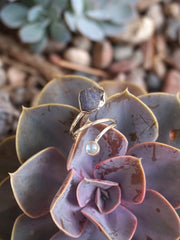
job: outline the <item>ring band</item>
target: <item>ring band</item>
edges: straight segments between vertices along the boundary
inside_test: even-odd
[[[116,121],[112,119],[108,118],[102,118],[104,119],[100,119],[93,121],[95,122],[91,122],[84,125],[78,129],[73,133],[73,136],[76,138],[79,133],[80,132],[81,132],[86,129],[90,127],[91,126],[93,126],[97,124],[108,122],[112,122],[111,125],[107,126],[108,128],[108,130],[113,127],[115,126],[116,126]],[[103,133],[102,135],[105,133],[103,132],[106,128],[102,131]],[[113,123],[113,126],[112,125]]]

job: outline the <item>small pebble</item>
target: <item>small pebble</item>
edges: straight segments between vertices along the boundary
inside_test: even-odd
[[[113,50],[114,50],[114,60],[117,61],[127,59],[131,57],[132,57],[133,53],[133,47],[129,45],[116,45]]]
[[[89,66],[91,62],[91,60],[90,56],[88,52],[84,50],[72,47],[66,50],[64,54],[64,58],[69,61],[74,63],[86,66]]]
[[[14,89],[13,90],[11,93],[10,97],[15,106],[19,106],[24,105],[25,102],[26,104],[26,99],[28,95],[27,96],[26,88],[24,87],[18,87]]]
[[[164,87],[163,86],[163,91],[166,92],[173,94],[176,94],[179,90],[180,92],[180,72],[179,72],[175,70],[170,70],[168,74],[167,75],[167,76]]]
[[[148,39],[153,35],[155,27],[154,28],[154,23],[151,18],[147,17],[145,17],[141,19],[141,23],[139,28],[137,32],[134,35],[134,37],[132,33],[132,42],[138,44],[136,43],[140,43],[147,40]]]
[[[160,79],[164,79],[164,78],[166,74],[166,66],[164,62],[159,58],[154,58],[153,67],[153,69],[156,74]]]
[[[143,18],[138,18],[135,20],[130,22],[127,26],[127,28],[125,32],[115,37],[111,38],[113,42],[119,43],[126,42],[130,43],[131,44],[139,44],[149,39],[153,34],[155,29],[154,24],[154,23],[151,18],[147,17],[141,17]]]
[[[129,72],[136,68],[137,66],[137,62],[133,59],[127,59],[129,60],[124,60],[112,63],[109,68],[110,72],[115,73]]]
[[[166,35],[168,39],[173,41],[177,41],[179,36],[178,37],[180,30],[180,21],[178,21],[174,19],[169,19],[168,23],[167,21]]]
[[[180,48],[176,48],[173,53],[171,57],[171,61],[174,67],[178,69],[180,69]]]
[[[95,43],[93,47],[92,58],[92,64],[97,68],[105,68],[109,66],[113,59],[113,49],[111,43],[109,41],[105,41],[103,42],[99,42]]]
[[[172,2],[166,5],[165,6],[165,12],[170,16],[178,20],[180,20],[180,4],[175,2]]]
[[[92,42],[87,38],[83,36],[75,36],[73,39],[72,43],[74,47],[76,47],[80,49],[82,49],[88,51],[90,50],[92,46]]]
[[[155,49],[157,53],[157,55],[161,57],[165,57],[167,54],[167,50],[168,48],[166,40],[164,35],[160,34],[157,34],[155,37]]]
[[[145,74],[144,70],[140,68],[137,68],[133,70],[129,75],[127,79],[127,81],[129,81],[135,84],[136,84],[142,88],[146,90],[147,90],[147,86],[144,80],[145,78]]]
[[[155,4],[153,5],[149,8],[149,9],[147,13],[147,16],[151,18],[154,23],[155,29],[161,29],[159,28],[163,27],[164,23],[164,16],[161,5],[159,4]]]
[[[10,84],[15,85],[23,85],[25,84],[26,74],[25,72],[15,67],[9,67],[9,69],[7,71],[7,77],[9,81]]]
[[[0,67],[0,87],[4,86],[6,84],[7,78],[6,77],[6,73],[4,69]]]
[[[137,7],[139,11],[145,11],[146,10],[153,5],[162,1],[163,0],[139,0],[137,4]]]
[[[144,59],[144,58],[143,54],[141,50],[137,49],[134,53],[133,58],[137,65],[138,66],[139,66],[143,63]]]
[[[156,75],[152,73],[147,73],[146,81],[148,90],[149,92],[153,92],[160,91],[161,89],[162,82],[161,81],[157,76],[158,75]]]
[[[155,54],[154,51],[155,51],[154,44],[154,39],[152,36],[151,38],[142,44],[142,49],[144,57],[143,66],[145,70],[149,70],[151,69],[153,65],[154,55]]]

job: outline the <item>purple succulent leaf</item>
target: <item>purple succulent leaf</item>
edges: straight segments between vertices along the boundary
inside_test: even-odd
[[[49,240],[50,237],[58,231],[58,229],[52,220],[50,214],[45,215],[39,218],[34,219],[30,218],[24,214],[22,214],[15,221],[12,233],[11,240],[21,240],[19,239],[28,240],[37,240],[41,239],[45,240]]]
[[[55,195],[63,181],[67,173],[66,170],[66,162],[62,154],[60,154],[54,147],[50,147],[46,149],[35,155],[23,164],[17,171],[12,174],[10,174],[11,178],[11,185],[17,202],[22,210],[29,216],[35,218],[43,215],[49,212],[51,203]]]
[[[17,204],[11,189],[9,175],[7,178],[0,182],[0,239],[5,240],[10,239],[13,226],[14,222],[17,217],[21,212],[21,211]]]
[[[96,240],[94,239],[103,240],[107,240],[107,239],[104,235],[104,234],[100,233],[102,232],[97,229],[99,228],[96,228],[94,224],[93,224],[89,221],[88,221],[84,228],[83,232],[80,237],[76,238],[76,240]],[[66,235],[61,231],[59,232],[53,236],[50,240],[73,240],[75,239],[71,237]]]
[[[141,101],[136,97],[126,90],[124,92],[114,95],[108,98],[104,106],[97,111],[93,112],[89,115],[89,120],[93,121],[97,119],[107,118],[111,118],[117,121],[117,129],[121,132],[127,137],[128,141],[130,147],[138,143],[149,141],[155,141],[158,136],[158,124],[156,119],[152,111]]]
[[[106,214],[111,212],[115,210],[116,207],[120,204],[121,198],[121,191],[119,186],[114,186],[107,189],[105,190],[98,187],[96,193],[96,201],[95,199],[96,205],[101,213],[105,213]]]
[[[120,157],[116,157],[109,159],[108,159],[96,165],[94,169],[94,177],[98,179],[101,179],[115,182],[119,183],[121,190],[121,198],[126,201],[134,203],[139,203],[143,201],[145,193],[146,183],[145,176],[141,162],[139,158],[137,158],[130,156],[118,156]]]
[[[51,206],[51,215],[54,221],[60,230],[62,231],[69,236],[74,238],[78,238],[81,234],[84,228],[87,221],[86,217],[81,213],[81,208],[78,204],[76,197],[76,190],[79,183],[81,179],[79,177],[76,173],[74,169],[72,169],[69,173],[62,186],[54,198],[54,199]]]
[[[89,178],[93,178],[93,170],[96,164],[104,160],[113,156],[117,156],[126,154],[127,148],[127,143],[128,145],[126,138],[120,132],[115,129],[111,129],[102,136],[98,143],[100,147],[100,151],[97,155],[93,156],[88,155],[86,151],[86,144],[90,141],[94,141],[97,136],[107,125],[103,124],[99,124],[90,127],[79,134],[71,150],[71,152],[69,156],[67,166],[68,170],[74,168],[78,173],[81,176]]]
[[[69,131],[71,125],[73,120],[78,113],[78,110],[73,107],[65,105],[57,104],[46,104],[48,105],[43,105],[35,107],[29,108],[24,108],[19,121],[17,129],[17,151],[18,157],[21,162],[25,161],[33,155],[37,153],[45,148],[52,146],[56,147],[63,153],[66,158],[73,143],[72,137],[70,136]]]
[[[82,213],[92,222],[96,225],[101,232],[110,240],[118,239],[119,240],[130,240],[134,233],[137,225],[137,221],[135,216],[128,210],[122,206],[120,205],[113,211],[111,213],[107,214],[103,214],[98,211],[96,207],[97,206],[89,205],[82,209]]]
[[[8,172],[10,172],[14,171],[20,166],[20,162],[18,160],[15,147],[15,136],[14,136],[6,138],[4,141],[3,140],[0,144],[0,182],[6,177],[8,176]]]
[[[98,84],[92,80],[88,78],[80,76],[66,75],[68,76],[61,76],[48,83],[44,88],[38,98],[37,103],[38,105],[41,104],[56,103],[65,104],[73,106],[77,108],[79,108],[78,96],[80,91],[86,88],[94,87],[98,87]]]
[[[100,207],[101,204],[101,207],[99,208],[101,212],[109,212],[113,210],[120,202],[120,189],[118,185],[118,183],[102,180],[94,179],[90,179],[84,178],[78,185],[76,193],[78,202],[80,207],[84,207],[92,200],[96,201],[95,200],[95,195],[97,198],[97,202]],[[98,192],[98,189],[100,189],[100,193],[98,197],[97,196],[96,189]]]
[[[178,93],[177,95],[165,93],[151,93],[140,97],[141,100],[152,110],[156,117],[158,121],[159,127],[159,136],[157,140],[159,142],[174,146],[175,147],[180,148],[180,123],[179,119],[180,115],[180,96]]]
[[[160,193],[176,208],[180,207],[180,191],[177,190],[180,189],[180,149],[175,148],[171,146],[161,143],[150,142],[148,143],[144,143],[138,144],[131,148],[127,153],[133,156],[142,158],[142,163],[144,171],[145,171],[147,188],[149,189],[153,189]]]
[[[132,94],[136,96],[141,96],[139,95],[147,94],[146,90],[145,90],[137,85],[131,82],[123,81],[122,80],[120,81],[105,80],[100,82],[99,81],[99,85],[105,90],[107,97],[109,97],[113,95],[121,92],[127,89],[128,87],[128,91]]]
[[[157,192],[153,190],[147,190],[146,195],[144,201],[140,204],[123,203],[137,218],[138,225],[134,237],[133,235],[133,240],[161,240],[179,239],[180,235],[180,221],[178,216],[175,210],[170,204],[162,195]]]
[[[180,208],[179,208],[177,209],[176,210],[176,211],[180,218]]]

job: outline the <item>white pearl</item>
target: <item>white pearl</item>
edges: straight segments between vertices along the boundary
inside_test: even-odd
[[[86,152],[88,155],[92,155],[93,156],[99,153],[100,149],[100,147],[98,143],[94,141],[91,141],[87,143],[86,146]]]

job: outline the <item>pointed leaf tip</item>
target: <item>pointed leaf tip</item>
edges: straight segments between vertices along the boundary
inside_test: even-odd
[[[17,130],[16,139],[16,145],[18,156],[21,162],[24,162],[34,154],[50,146],[54,146],[55,147],[66,156],[68,155],[70,149],[73,142],[72,136],[68,133],[72,122],[78,113],[78,110],[73,107],[67,105],[57,104],[45,104],[38,106],[29,108],[25,111],[23,111],[19,119]]]

